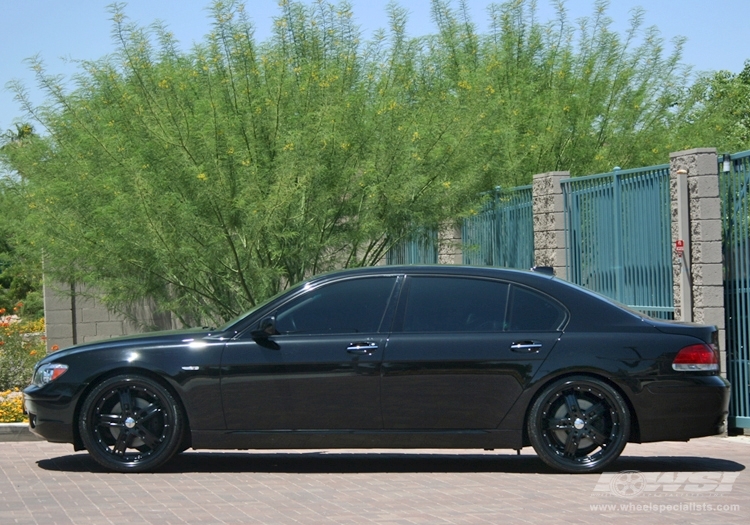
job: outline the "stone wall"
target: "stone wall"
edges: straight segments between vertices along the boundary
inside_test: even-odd
[[[551,172],[543,174],[535,175],[533,179],[532,199],[534,232],[534,258],[536,266],[548,266],[553,268],[557,276],[563,279],[567,279],[566,256],[566,246],[564,206],[561,180],[571,177],[569,172]]]
[[[721,208],[719,189],[718,161],[715,148],[703,148],[671,153],[670,158],[671,192],[672,196],[672,232],[673,242],[681,239],[684,243],[684,252],[682,256],[673,251],[675,319],[718,326],[722,361],[722,370],[726,371],[725,332]],[[686,198],[680,199],[679,191],[682,187]],[[680,227],[681,223],[688,226]]]
[[[438,264],[449,264],[453,265],[462,263],[463,258],[462,249],[462,233],[461,228],[448,223],[442,227],[439,233],[438,254]]]
[[[133,315],[139,321],[136,323],[129,321],[122,315],[110,311],[88,290],[80,286],[71,287],[57,283],[44,283],[44,298],[46,331],[48,352],[58,348],[63,348],[76,344],[84,343],[143,332],[146,326],[162,329],[177,328],[170,315],[156,314],[150,304],[134,308]]]

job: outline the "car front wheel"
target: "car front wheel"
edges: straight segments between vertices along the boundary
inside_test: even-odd
[[[538,396],[532,406],[528,420],[528,434],[535,451],[544,462],[557,470],[572,473],[579,473],[601,471],[617,459],[626,445],[630,431],[630,412],[622,396],[613,388],[603,381],[590,377],[581,376],[564,378],[550,385]]]
[[[82,406],[79,421],[79,431],[85,447],[91,456],[101,465],[111,470],[122,472],[140,472],[152,470],[162,465],[177,453],[182,442],[184,419],[178,404],[170,392],[155,380],[139,375],[119,375],[105,380],[94,388],[86,398]]]

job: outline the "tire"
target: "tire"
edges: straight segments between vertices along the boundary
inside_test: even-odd
[[[79,432],[85,447],[94,460],[107,469],[122,472],[141,472],[154,470],[168,461],[179,451],[186,430],[182,411],[172,394],[158,382],[144,376],[125,374],[106,379],[92,390],[85,399],[81,409],[79,421]]]
[[[627,443],[630,432],[630,411],[622,396],[612,387],[600,380],[588,377],[580,376],[564,378],[546,387],[534,402],[529,414],[527,431],[532,445],[539,457],[548,465],[557,470],[569,473],[584,473],[601,471],[617,459]]]

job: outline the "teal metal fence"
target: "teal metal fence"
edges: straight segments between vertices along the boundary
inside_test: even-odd
[[[611,173],[562,180],[564,200],[568,280],[594,290],[653,317],[672,319],[674,314],[673,293],[673,274],[671,252],[671,225],[669,179],[669,164],[639,169],[615,171]]]
[[[420,228],[409,238],[396,245],[387,252],[386,257],[386,264],[390,265],[413,264],[436,264],[438,261],[438,233],[436,229]]]
[[[497,186],[494,191],[486,195],[487,200],[479,213],[464,220],[462,227],[463,257],[463,264],[482,266],[493,266],[528,269],[534,265],[534,242],[532,196],[531,185],[505,190]]]
[[[732,386],[729,419],[729,426],[733,428],[750,428],[750,150],[735,155],[719,157],[719,169],[722,200],[722,211],[726,332],[727,376]]]

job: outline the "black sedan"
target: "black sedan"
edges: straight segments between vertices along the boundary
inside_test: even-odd
[[[71,443],[77,451],[85,448],[97,462],[114,471],[131,472],[154,470],[184,449],[459,448],[520,449],[531,444],[543,461],[562,472],[598,472],[613,463],[628,442],[682,441],[723,432],[729,398],[729,385],[720,375],[716,327],[654,320],[544,272],[449,266],[399,267],[385,266],[332,273],[308,280],[220,328],[153,333],[75,346],[50,354],[36,365],[32,384],[24,392],[31,430],[49,441]]]

